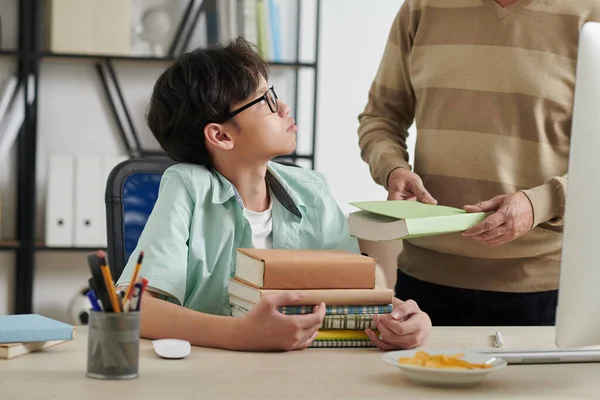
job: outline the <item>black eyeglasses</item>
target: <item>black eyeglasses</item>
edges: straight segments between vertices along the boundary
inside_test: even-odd
[[[228,115],[228,119],[230,119],[237,115],[243,111],[260,102],[264,100],[268,105],[272,113],[277,113],[279,109],[278,96],[274,87],[275,86],[271,86],[264,95],[253,101],[232,112]]]

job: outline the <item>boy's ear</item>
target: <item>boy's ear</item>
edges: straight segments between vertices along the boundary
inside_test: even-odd
[[[204,133],[207,144],[211,145],[217,148],[224,150],[231,150],[234,146],[234,142],[232,136],[228,132],[224,124],[209,123],[204,129]]]

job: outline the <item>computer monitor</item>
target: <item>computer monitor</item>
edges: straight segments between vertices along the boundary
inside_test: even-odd
[[[568,181],[562,250],[556,326],[556,345],[561,348],[570,348],[594,346],[600,345],[600,23],[589,22],[584,25],[580,34],[573,109],[573,115],[568,166]]]

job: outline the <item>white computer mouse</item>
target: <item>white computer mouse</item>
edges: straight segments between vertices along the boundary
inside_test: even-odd
[[[174,339],[158,339],[152,341],[153,347],[156,354],[163,358],[174,359],[180,359],[185,357],[190,354],[191,350],[191,346],[189,342],[184,340]]]

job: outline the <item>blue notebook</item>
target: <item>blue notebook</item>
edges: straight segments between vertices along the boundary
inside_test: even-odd
[[[59,340],[69,340],[73,339],[74,331],[75,327],[71,325],[52,319],[36,314],[23,314],[17,315],[0,316],[0,343],[10,343],[37,342]]]

